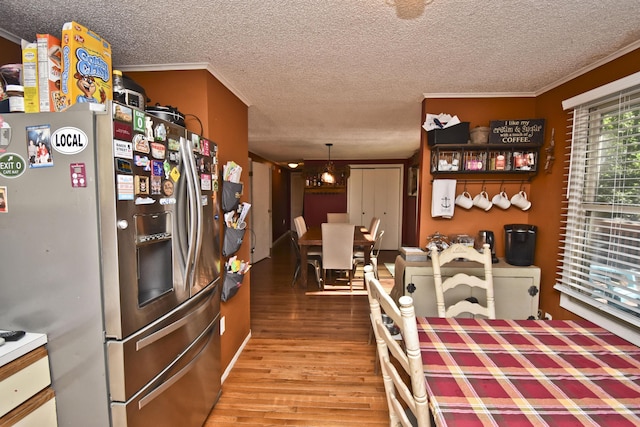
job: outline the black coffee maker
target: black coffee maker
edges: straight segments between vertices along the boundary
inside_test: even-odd
[[[485,243],[489,244],[491,252],[492,263],[498,263],[499,261],[496,255],[495,246],[495,237],[493,231],[487,230],[480,230],[478,233],[478,237],[476,241],[476,248],[481,249]]]

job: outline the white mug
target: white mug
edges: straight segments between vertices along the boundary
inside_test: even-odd
[[[505,191],[502,191],[494,196],[492,199],[492,203],[502,209],[508,209],[511,205],[511,203],[508,196]]]
[[[511,199],[511,204],[523,210],[524,211],[528,210],[531,206],[531,202],[528,199],[526,192],[523,190],[518,193],[515,194]]]
[[[489,197],[487,192],[483,190],[479,194],[474,197],[473,202],[474,205],[486,211],[490,210],[493,204],[489,198]]]
[[[470,194],[466,191],[464,191],[464,192],[457,196],[455,200],[455,204],[465,209],[470,209],[473,205],[473,200]]]

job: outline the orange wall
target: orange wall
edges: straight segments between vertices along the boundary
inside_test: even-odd
[[[220,167],[220,173],[223,165],[232,160],[243,167],[244,195],[240,201],[248,201],[249,189],[248,166],[248,107],[208,72],[204,70],[182,71],[124,72],[144,88],[151,101],[150,105],[158,104],[175,106],[182,114],[193,114],[201,120],[204,130],[203,135],[218,144]],[[250,332],[250,270],[237,294],[221,306],[221,316],[225,316],[226,330],[222,337],[221,350],[221,360],[224,371]],[[237,255],[239,259],[250,260],[250,239],[245,239]],[[186,125],[191,131],[200,132],[200,124],[192,117],[186,116]]]
[[[503,225],[507,223],[522,223],[533,224],[538,227],[535,258],[535,264],[541,268],[540,309],[552,315],[554,319],[577,319],[576,315],[559,307],[560,293],[554,290],[559,254],[558,247],[561,236],[561,218],[564,196],[566,155],[569,151],[569,114],[562,110],[562,101],[576,95],[634,73],[640,71],[640,48],[534,98],[510,98],[424,99],[423,104],[423,118],[427,112],[436,113],[445,112],[458,115],[463,121],[470,121],[471,128],[478,126],[487,126],[490,120],[537,118],[545,118],[545,141],[540,153],[538,174],[525,187],[532,202],[532,208],[525,213],[511,208],[504,212],[493,207],[488,213],[473,207],[469,212],[457,208],[452,220],[430,218],[432,177],[429,171],[429,150],[426,146],[426,135],[423,131],[421,178],[419,244],[424,247],[428,235],[438,231],[445,234],[460,232],[474,235],[480,229],[494,230],[496,237],[497,256],[504,256],[504,238]],[[555,127],[555,160],[549,172],[544,171],[545,151],[551,140],[551,131]],[[469,182],[467,186],[472,195],[480,191],[483,182],[479,181]],[[519,189],[520,184],[516,182],[503,184],[510,195]],[[486,183],[487,190],[492,196],[502,186],[498,183]],[[458,193],[465,184],[458,182]]]
[[[536,98],[536,111],[546,118],[548,129],[555,128],[555,160],[551,174],[540,173],[532,183],[533,192],[548,200],[545,210],[535,210],[531,215],[532,222],[538,224],[545,232],[538,235],[538,247],[536,253],[536,263],[542,269],[540,303],[541,307],[555,318],[577,318],[573,314],[559,307],[560,293],[552,288],[555,283],[559,255],[557,250],[558,242],[561,238],[560,231],[560,220],[564,201],[565,175],[565,154],[569,152],[570,128],[567,127],[571,116],[562,109],[562,101],[595,88],[640,71],[640,48],[614,61],[610,62],[545,93]]]
[[[491,198],[503,189],[511,196],[523,188],[532,200],[532,208],[526,212],[511,208],[507,210],[493,208],[488,212],[475,208],[468,210],[457,208],[452,219],[431,218],[432,184],[433,176],[430,172],[430,151],[426,143],[426,132],[422,130],[422,152],[421,183],[419,233],[419,246],[426,247],[428,236],[437,232],[448,235],[455,234],[468,234],[475,237],[479,230],[493,230],[496,240],[496,252],[499,257],[504,256],[504,225],[515,223],[530,223],[530,216],[532,211],[544,209],[544,203],[536,203],[539,198],[532,194],[529,183],[515,176],[516,181],[506,181],[514,177],[505,177],[505,182],[483,182],[483,178],[489,180],[495,179],[495,175],[466,175],[466,182],[463,177],[457,176],[457,195],[466,188],[473,197],[485,187]],[[535,98],[475,98],[449,99],[436,98],[423,100],[423,111],[437,114],[444,112],[457,115],[462,121],[469,121],[471,129],[477,126],[489,126],[489,120],[537,118],[535,108]]]

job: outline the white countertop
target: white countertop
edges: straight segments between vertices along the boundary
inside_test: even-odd
[[[0,367],[5,365],[39,347],[47,343],[47,336],[44,334],[31,333],[27,332],[22,338],[16,341],[6,341],[5,344],[0,346]]]

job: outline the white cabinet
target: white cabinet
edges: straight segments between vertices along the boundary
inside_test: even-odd
[[[368,166],[360,165],[351,165],[347,188],[348,208],[351,223],[368,226],[373,216],[381,219],[380,230],[385,230],[381,248],[388,250],[397,250],[400,246],[401,226],[402,188],[402,166],[397,164]]]
[[[540,272],[539,267],[533,266],[524,267],[508,265],[502,258],[499,263],[493,265],[494,293],[496,309],[496,317],[500,319],[526,319],[532,316],[536,318],[539,304]],[[402,295],[412,296],[417,316],[432,317],[437,317],[435,290],[431,261],[423,262],[408,262],[398,255],[395,264],[395,283],[391,295],[396,301]],[[470,275],[484,276],[483,269],[478,263],[459,261],[449,263],[442,268],[443,277],[449,277],[460,272],[464,272]],[[445,297],[454,301],[474,295],[482,304],[486,303],[486,298],[483,292],[473,293],[471,287],[465,290],[463,286],[460,293],[451,296],[448,292]]]
[[[51,387],[51,381],[48,354],[41,337],[36,334],[29,334],[17,342],[8,342],[0,348],[0,412],[0,426],[29,427],[57,427],[57,421],[54,391]]]

